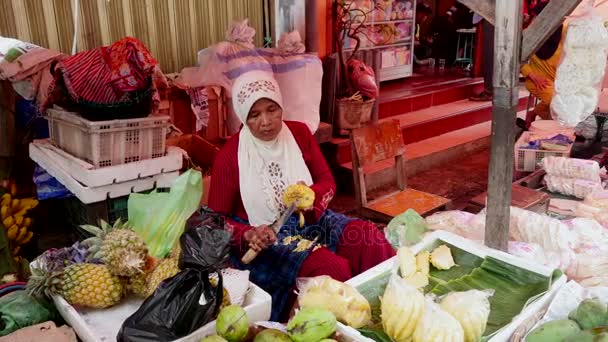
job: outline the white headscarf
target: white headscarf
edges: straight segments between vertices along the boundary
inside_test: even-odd
[[[302,156],[302,152],[289,128],[283,123],[281,131],[273,141],[263,141],[254,137],[246,123],[251,108],[259,99],[266,98],[272,100],[282,107],[283,103],[282,98],[278,84],[271,74],[259,71],[255,71],[241,75],[234,83],[232,91],[232,102],[234,111],[243,123],[243,127],[239,134],[238,159],[240,188],[242,201],[251,226],[256,226],[273,223],[285,208],[282,202],[282,196],[287,186],[303,181],[308,185],[312,185],[312,177]]]

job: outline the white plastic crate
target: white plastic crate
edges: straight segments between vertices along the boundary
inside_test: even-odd
[[[145,118],[102,121],[89,121],[76,114],[56,109],[47,109],[47,116],[51,140],[53,144],[71,154],[90,163],[98,168],[128,163],[165,156],[166,150],[166,136],[169,125],[169,116],[153,116]]]
[[[489,256],[508,263],[515,266],[546,276],[552,276],[553,269],[537,263],[496,250],[492,249],[451,233],[443,231],[437,231],[426,235],[421,242],[411,247],[412,252],[416,254],[432,245],[438,240],[440,240],[482,258]],[[566,282],[566,276],[563,275],[554,281],[548,291],[529,301],[520,314],[514,317],[510,323],[499,330],[487,340],[489,342],[507,342],[516,329],[525,321],[529,320],[550,302],[558,291]],[[346,283],[356,288],[367,282],[395,269],[398,264],[397,257],[394,257],[349,280]],[[365,337],[353,328],[342,324],[338,324],[338,330],[344,342],[373,342],[373,340]]]
[[[530,133],[528,132],[523,132],[523,133],[516,143],[514,153],[515,167],[516,171],[528,172],[532,172],[540,168],[540,162],[546,157],[552,156],[559,157],[570,157],[573,144],[570,144],[567,151],[552,151],[528,149],[523,148],[528,145]]]

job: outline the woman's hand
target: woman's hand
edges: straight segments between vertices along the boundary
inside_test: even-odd
[[[266,225],[264,225],[251,229],[244,234],[244,238],[249,243],[249,247],[258,252],[268,248],[276,242],[276,235],[274,231]]]
[[[536,87],[540,90],[544,89],[550,85],[550,82],[545,78],[533,72],[528,75],[528,77]]]

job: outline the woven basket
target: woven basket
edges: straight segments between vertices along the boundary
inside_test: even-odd
[[[370,121],[375,101],[374,98],[363,102],[346,99],[336,99],[336,109],[338,128],[341,131],[346,131],[361,127],[364,124]]]

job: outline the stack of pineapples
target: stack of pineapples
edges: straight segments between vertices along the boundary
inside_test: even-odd
[[[61,251],[51,250],[44,253],[38,260],[38,265],[32,268],[32,274],[27,286],[29,293],[34,296],[45,296],[60,295],[70,304],[95,308],[106,308],[119,303],[124,296],[130,294],[143,298],[152,295],[161,282],[179,273],[178,260],[181,252],[178,244],[166,258],[158,260],[148,255],[148,249],[139,235],[119,219],[112,226],[102,220],[100,226],[85,225],[81,227],[94,236]],[[229,306],[230,300],[227,292],[224,288],[224,301],[221,306]]]

